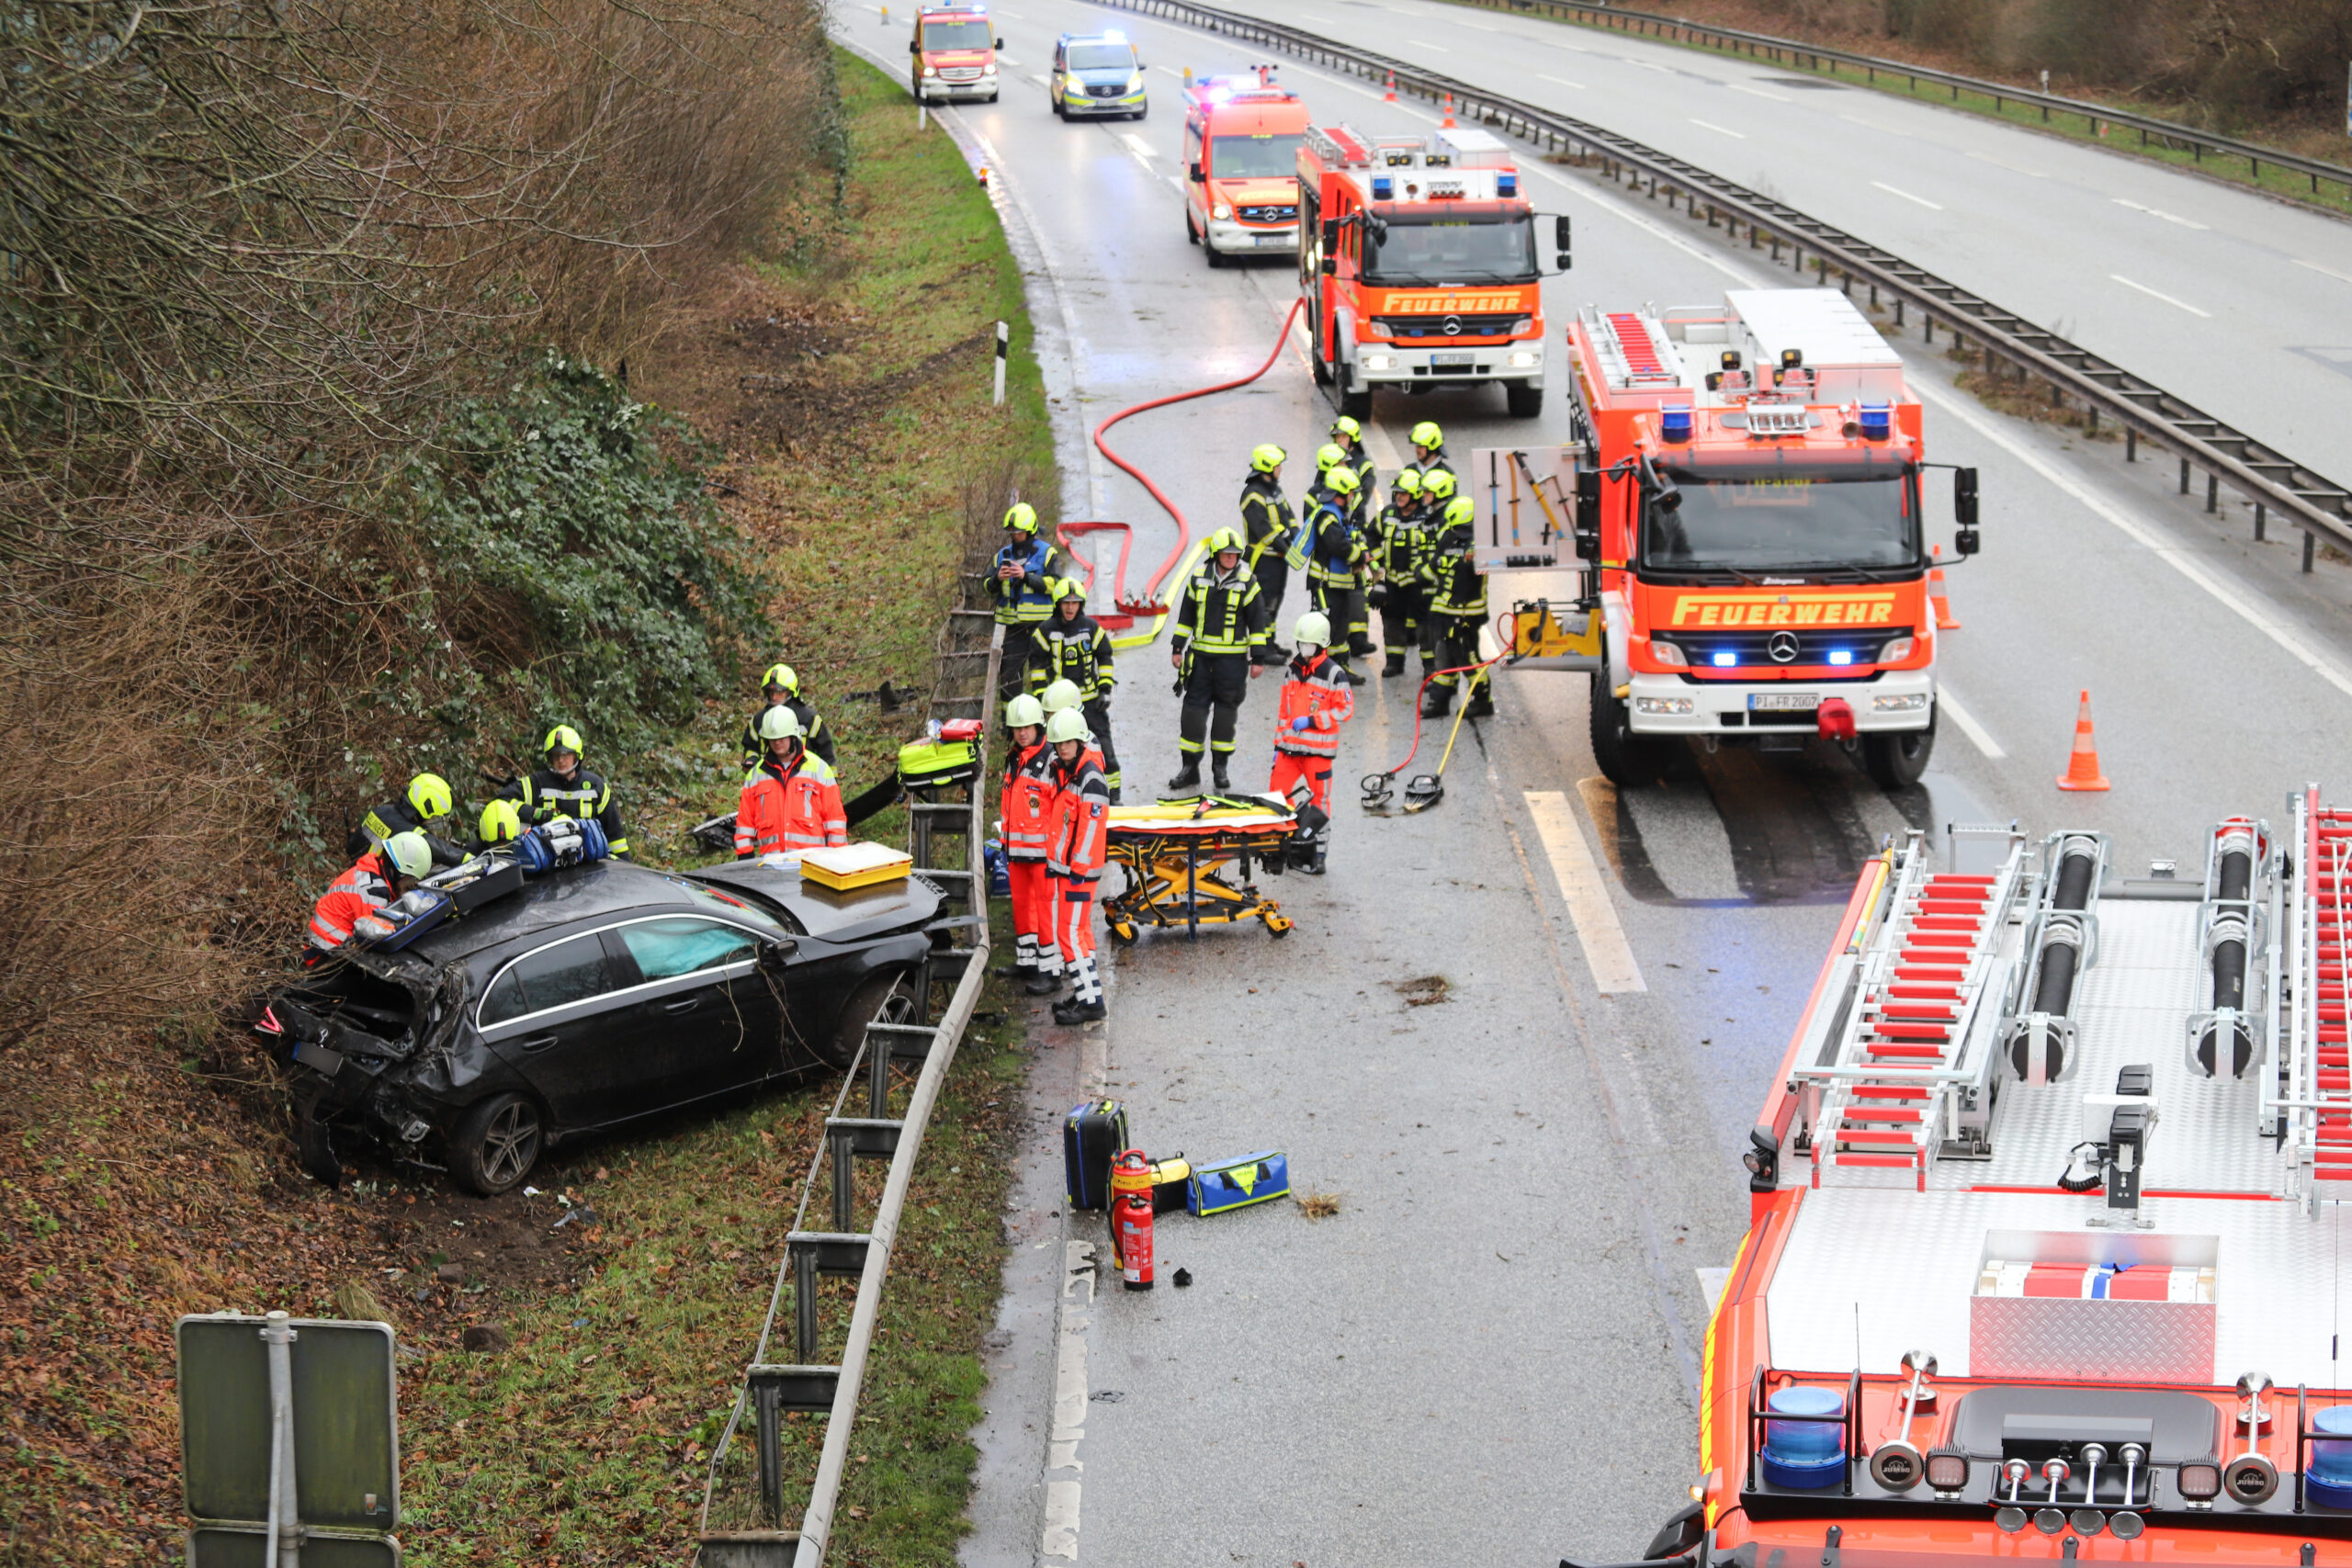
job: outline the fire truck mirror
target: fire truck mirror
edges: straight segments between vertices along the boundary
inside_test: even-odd
[[[1559,215],[1555,220],[1555,266],[1562,272],[1572,268],[1572,220],[1567,215]]]
[[[1204,183],[1205,178],[1203,165],[1197,161],[1189,165],[1189,177],[1192,183],[1197,184]]]
[[[920,55],[922,51],[922,46],[919,39],[912,39],[910,43],[910,54]]]
[[[1001,37],[993,39],[992,48],[998,51],[1001,51],[1006,47],[1003,40]]]
[[[1574,532],[1577,558],[1589,561],[1599,559],[1601,502],[1601,476],[1597,470],[1581,468],[1575,476]]]
[[[1327,276],[1336,276],[1341,220],[1327,218],[1322,226],[1319,249],[1321,272]]]

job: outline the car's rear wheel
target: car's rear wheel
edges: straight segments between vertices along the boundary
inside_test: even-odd
[[[818,1044],[820,1056],[832,1067],[846,1069],[854,1059],[870,1023],[911,1023],[916,1014],[915,975],[908,970],[888,970],[868,976],[852,994],[836,1019],[833,1030]]]
[[[536,1102],[523,1095],[510,1092],[494,1095],[469,1110],[450,1141],[451,1170],[466,1188],[483,1197],[497,1197],[519,1186],[537,1166],[546,1143],[544,1117]]]

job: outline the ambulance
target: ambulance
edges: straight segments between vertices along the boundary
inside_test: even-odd
[[[1210,267],[1224,266],[1237,254],[1293,253],[1299,245],[1299,192],[1294,164],[1308,126],[1306,109],[1295,94],[1272,82],[1272,68],[1261,65],[1250,76],[1204,77],[1186,85],[1184,146],[1188,187],[1185,220],[1188,241],[1204,248]]]
[[[910,45],[912,90],[920,102],[998,101],[999,77],[996,51],[1003,47],[983,6],[947,6],[920,7]]]
[[[1343,126],[1308,129],[1295,157],[1295,173],[1306,238],[1298,259],[1317,381],[1333,388],[1342,412],[1363,419],[1376,389],[1426,393],[1439,389],[1501,385],[1512,416],[1532,418],[1542,412],[1546,356],[1537,224],[1509,148],[1492,134],[1472,128],[1442,130],[1429,136],[1371,137]],[[1568,266],[1569,220],[1555,219],[1555,267]]]

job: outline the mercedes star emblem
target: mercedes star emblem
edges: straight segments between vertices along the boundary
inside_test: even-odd
[[[1449,316],[1444,320],[1443,327],[1444,334],[1450,337],[1460,335],[1463,330],[1463,324],[1459,316]]]
[[[1800,647],[1796,634],[1785,631],[1772,633],[1767,643],[1767,651],[1774,661],[1785,664],[1792,661],[1798,657]]]

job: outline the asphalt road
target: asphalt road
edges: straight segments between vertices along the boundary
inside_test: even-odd
[[[1463,729],[1439,808],[1412,818],[1371,818],[1340,790],[1331,876],[1269,884],[1299,928],[1279,945],[1254,927],[1117,952],[1108,1030],[1044,1027],[1005,1303],[995,1337],[969,1564],[1536,1562],[1633,1556],[1694,1477],[1692,1386],[1709,1303],[1699,1270],[1729,1262],[1746,1219],[1738,1151],[1860,863],[1886,834],[1960,820],[2108,829],[2124,864],[2194,856],[2203,829],[2235,810],[2270,812],[2304,778],[2341,779],[2352,682],[2346,573],[2295,574],[2291,545],[2252,546],[2243,514],[2206,518],[2161,464],[2122,465],[2118,448],[1996,416],[1950,389],[1950,363],[1902,339],[1937,457],[1983,470],[1985,554],[1951,576],[1962,630],[1944,638],[1942,674],[1970,728],[1946,724],[1926,784],[1890,798],[1832,750],[1785,761],[1731,750],[1696,761],[1684,781],[1620,795],[1595,776],[1580,677],[1507,675],[1498,717]],[[1227,44],[1073,5],[1028,0],[997,12],[1010,57],[1004,101],[943,116],[989,168],[1029,279],[1038,355],[1061,418],[1067,513],[1133,521],[1137,562],[1157,561],[1174,534],[1140,488],[1090,457],[1082,433],[1118,407],[1250,369],[1267,352],[1295,285],[1288,259],[1211,273],[1182,237],[1175,73],[1238,71],[1250,62]],[[1299,1190],[1337,1193],[1341,1212],[1317,1223],[1283,1202],[1211,1221],[1163,1219],[1159,1289],[1105,1292],[1083,1247],[1100,1229],[1060,1213],[1059,1113],[1101,1086],[1128,1101],[1138,1143],[1201,1158],[1283,1148]],[[1583,301],[1696,301],[1730,288],[1792,281],[1649,204],[1545,168],[1537,202],[1577,220],[1577,270],[1545,286],[1554,321]],[[1250,389],[1136,418],[1113,438],[1186,509],[1196,532],[1227,522],[1250,445],[1272,438],[1305,460],[1331,416],[1295,351]],[[1158,104],[1145,123],[1063,126],[1046,112],[1040,76],[1055,34],[1109,19],[1142,39]],[[1173,769],[1175,715],[1163,644],[1124,655],[1114,724],[1136,799]],[[1492,389],[1377,402],[1385,443],[1420,417],[1442,421],[1454,450],[1566,436],[1558,386],[1541,421],[1507,421]],[[1408,684],[1374,681],[1342,747],[1341,781],[1396,763],[1414,733]],[[1434,123],[1416,108],[1288,64],[1315,117],[1400,132]],[[2057,793],[2080,687],[2092,689],[2111,795]],[[903,68],[903,25],[843,8],[837,28],[893,71]],[[1244,711],[1238,782],[1263,776],[1273,693],[1262,681]],[[1446,1000],[1411,1007],[1401,983],[1442,976]],[[1921,241],[1915,258],[1958,276],[1952,258]],[[2182,179],[2172,208],[2211,188]]]

